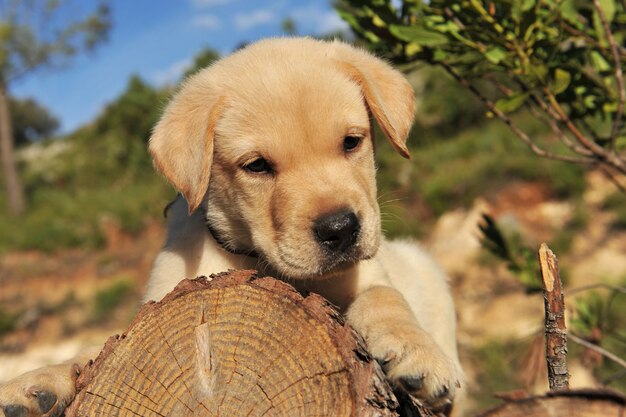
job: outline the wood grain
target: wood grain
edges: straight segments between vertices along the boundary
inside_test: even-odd
[[[271,278],[257,278],[252,271],[237,271],[230,274],[184,281],[159,303],[150,302],[143,307],[125,334],[110,338],[99,357],[87,368],[78,381],[79,394],[68,411],[67,416],[387,416],[397,416],[398,404],[377,363],[369,356],[362,341],[328,302],[315,294],[303,297],[286,284]]]

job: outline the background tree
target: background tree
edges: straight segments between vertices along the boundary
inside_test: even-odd
[[[337,4],[340,14],[364,41],[397,63],[412,66],[417,63],[437,64],[482,101],[491,115],[499,118],[536,154],[548,158],[598,167],[624,190],[624,177],[626,173],[626,133],[623,122],[625,97],[622,67],[626,61],[626,13],[623,3],[613,0],[404,0],[400,2],[388,0],[344,0]],[[558,140],[557,144],[541,142],[517,123],[511,114],[525,108],[550,128]]]
[[[12,83],[38,69],[46,67],[57,67],[66,63],[68,58],[83,50],[91,50],[105,39],[110,26],[110,14],[106,3],[100,3],[94,11],[79,16],[75,14],[78,6],[61,0],[56,1],[36,0],[0,1],[0,148],[2,171],[8,209],[11,214],[19,214],[25,210],[25,200],[22,185],[18,175],[13,150],[15,142],[13,128],[11,124],[11,110],[9,104],[9,90]]]
[[[281,21],[281,31],[287,36],[296,36],[298,31],[296,23],[294,19],[290,17],[286,18]]]
[[[13,128],[14,144],[18,147],[42,140],[52,135],[59,127],[59,120],[45,108],[32,98],[20,99],[11,97],[9,101],[9,107],[11,114],[11,123]]]
[[[208,66],[220,58],[220,54],[215,50],[209,47],[205,47],[199,52],[195,55],[192,63],[183,75],[183,79]]]

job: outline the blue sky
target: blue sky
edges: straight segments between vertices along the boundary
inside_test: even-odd
[[[281,22],[289,16],[294,20],[299,34],[323,34],[347,27],[332,9],[329,0],[300,1],[296,0],[257,1],[247,0],[111,0],[113,26],[109,35],[109,40],[92,53],[77,56],[67,67],[60,69],[39,71],[24,78],[12,86],[11,93],[18,97],[33,97],[51,111],[61,122],[61,131],[69,132],[93,119],[107,103],[115,99],[124,89],[131,74],[138,74],[153,85],[161,85],[176,82],[195,54],[207,45],[225,54],[233,50],[237,45],[265,37],[281,35]]]

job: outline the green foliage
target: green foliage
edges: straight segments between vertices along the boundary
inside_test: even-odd
[[[593,2],[582,0],[496,0],[492,1],[476,0],[405,0],[398,2],[390,0],[343,0],[338,3],[338,11],[355,32],[374,49],[396,62],[411,67],[420,62],[438,65],[484,102],[491,113],[506,122],[517,136],[540,155],[574,162],[607,164],[626,175],[626,145],[623,118],[625,96],[620,68],[626,63],[626,53],[621,45],[626,37],[626,11],[621,1],[605,0],[597,10]],[[529,110],[549,127],[567,148],[553,155],[538,147],[534,137],[512,121],[508,115],[522,109]]]
[[[214,62],[218,60],[220,56],[219,52],[211,48],[206,47],[199,52],[199,53],[195,55],[193,62],[189,68],[184,72],[183,79],[210,65]]]
[[[174,193],[156,174],[152,173],[152,179],[138,179],[137,182],[119,186],[111,185],[107,186],[99,185],[92,187],[86,184],[74,189],[38,188],[32,192],[32,207],[16,221],[5,214],[0,216],[0,253],[11,250],[30,250],[35,249],[51,252],[68,247],[97,248],[102,246],[105,242],[102,220],[108,217],[117,220],[125,232],[132,233],[140,231],[150,219],[160,218],[164,206]]]
[[[507,140],[510,134],[507,128],[498,123],[487,122],[484,126],[473,127],[461,132],[443,137],[432,131],[414,129],[408,142],[413,159],[409,161],[400,159],[387,143],[382,133],[376,134],[377,144],[378,184],[384,231],[390,236],[420,235],[436,217],[447,211],[459,208],[469,208],[478,197],[495,194],[512,181],[542,182],[548,186],[554,198],[578,198],[584,189],[583,169],[579,166],[571,164],[558,164],[545,160],[538,160],[520,142]],[[532,120],[523,121],[530,127]]]
[[[124,231],[131,233],[139,232],[150,219],[160,218],[162,209],[174,193],[154,171],[146,146],[152,127],[158,120],[162,107],[170,93],[168,90],[156,90],[136,76],[131,78],[125,91],[104,109],[94,122],[64,138],[31,146],[30,150],[38,150],[25,163],[23,174],[31,208],[17,220],[0,211],[0,252],[15,249],[37,249],[50,252],[66,247],[95,248],[105,243],[102,222],[103,218],[111,218],[118,222]]]
[[[59,157],[63,159],[63,163],[47,168],[45,175],[41,175],[30,184],[33,189],[45,186],[56,186],[66,189],[75,187],[120,186],[141,177],[154,176],[147,148],[147,144],[152,128],[156,123],[169,96],[169,91],[155,89],[136,76],[131,76],[126,89],[116,100],[109,104],[93,123],[71,134],[67,139],[69,146]]]
[[[626,357],[626,324],[623,319],[626,314],[626,289],[618,287],[607,287],[602,291],[587,291],[575,299],[569,326],[571,332],[586,340],[603,348],[621,358]],[[608,359],[603,359],[594,352],[582,349],[583,360],[586,360],[587,364],[592,367],[597,378],[605,384],[626,392],[626,374],[621,366]]]
[[[581,297],[575,300],[573,311],[573,316],[570,320],[570,328],[574,333],[588,337],[592,335],[596,329],[600,329],[605,326],[606,313],[605,315],[606,305],[605,300],[596,292],[591,292],[584,297]]]
[[[108,105],[93,123],[75,132],[68,137],[42,145],[38,156],[25,165],[24,176],[31,208],[18,221],[0,212],[0,252],[12,249],[35,249],[50,251],[65,247],[99,247],[105,242],[101,222],[104,217],[116,219],[126,232],[138,232],[148,219],[160,218],[162,208],[174,193],[154,171],[146,147],[152,126],[156,123],[169,92],[156,90],[137,77],[131,77],[127,88],[118,99]]]
[[[109,8],[102,0],[93,11],[74,19],[67,19],[81,14],[77,12],[76,6],[67,1],[28,0],[29,1],[12,1],[7,3],[0,20],[0,81],[7,83],[39,67],[63,65],[67,59],[81,50],[91,50],[105,40],[111,25]]]
[[[59,121],[45,108],[31,98],[22,99],[10,98],[9,102],[14,138],[14,142],[16,146],[21,146],[42,140],[51,136],[59,128]]]
[[[420,131],[429,130],[440,139],[444,139],[448,136],[459,132],[464,129],[478,125],[485,122],[485,112],[479,100],[455,81],[451,76],[441,69],[436,67],[425,67],[417,70],[412,78],[415,87],[417,99],[416,124],[413,128]],[[421,135],[420,141],[424,141],[424,135]]]
[[[618,230],[622,230],[626,229],[626,196],[622,193],[613,193],[607,197],[603,203],[603,209],[612,211],[614,215],[612,222],[612,227]]]
[[[19,315],[10,313],[6,311],[0,306],[0,337],[7,333],[8,333],[14,330],[17,324],[18,318],[19,320]]]
[[[95,293],[92,315],[92,320],[97,323],[101,323],[106,321],[113,311],[132,295],[134,288],[134,280],[130,278],[122,278]]]
[[[485,79],[495,75],[506,75],[507,86],[514,91],[500,102],[503,107],[505,102],[510,102],[506,109],[513,111],[530,98],[530,94],[547,87],[553,95],[560,95],[569,102],[576,117],[593,116],[616,111],[617,94],[611,76],[614,63],[598,14],[590,2],[570,0],[518,1],[505,0],[493,1],[466,0],[462,1],[436,0],[425,2],[418,0],[404,0],[399,10],[393,6],[393,2],[384,0],[368,1],[355,0],[346,2],[351,6],[341,13],[345,18],[350,12],[359,18],[347,20],[357,32],[377,46],[384,46],[396,62],[411,62],[418,60],[449,65],[464,77]],[[620,39],[626,31],[626,15],[620,2],[604,1],[606,8],[611,10],[607,17]]]
[[[502,402],[492,394],[499,392],[506,392],[518,389],[522,386],[520,379],[520,370],[524,350],[528,348],[525,343],[518,341],[511,342],[489,341],[482,346],[476,349],[472,354],[472,359],[478,372],[476,384],[469,388],[471,398],[475,399],[478,410],[484,410]]]
[[[9,87],[15,80],[43,67],[61,66],[80,50],[92,50],[106,38],[110,25],[110,11],[104,0],[100,1],[95,11],[83,15],[69,1],[55,0],[25,0],[3,2],[0,18],[0,102],[0,106],[3,110],[0,114],[0,124],[7,127],[11,120],[10,110],[7,101]],[[11,129],[1,129],[0,140],[5,156],[2,160],[2,170],[5,174],[5,196],[8,210],[13,216],[22,213],[26,207],[22,182],[18,175],[13,150],[15,141]]]
[[[130,140],[139,140],[145,144],[149,137],[151,130],[160,114],[166,98],[163,94],[144,82],[138,75],[132,75],[129,80],[125,91],[113,102],[106,106],[102,114],[96,119],[94,135],[112,134],[126,137]]]
[[[506,185],[510,180],[545,181],[550,185],[555,196],[562,197],[573,196],[581,193],[584,185],[582,181],[582,171],[578,166],[561,164],[557,165],[543,161],[537,161],[520,143],[506,140],[510,135],[507,129],[498,124],[490,124],[483,127],[471,129],[444,140],[428,139],[427,144],[415,151],[415,175],[410,182],[419,190],[436,215],[440,215],[451,207],[449,202],[458,202],[463,207],[469,207],[477,197],[487,195]],[[418,137],[412,143],[419,142]]]
[[[537,256],[531,248],[523,244],[519,235],[514,235],[507,238],[491,216],[483,213],[483,221],[479,226],[481,233],[481,245],[491,253],[506,263],[507,267],[518,279],[525,289],[526,293],[533,293],[540,292],[542,289],[539,266],[537,260]]]
[[[504,262],[509,269],[524,287],[527,293],[541,292],[542,288],[540,272],[537,256],[537,249],[538,245],[535,241],[530,244],[524,240],[522,236],[514,230],[508,230],[500,225],[489,215],[483,213],[483,221],[479,226],[481,232],[480,241],[483,248],[497,259]],[[588,214],[581,202],[575,206],[573,215],[560,230],[556,231],[555,236],[549,244],[557,253],[564,254],[570,249],[572,239],[588,224]],[[567,271],[561,267],[561,279],[565,284],[567,281]]]
[[[281,21],[281,31],[287,36],[296,36],[298,31],[297,28],[295,20],[292,18],[286,18]]]
[[[550,242],[550,246],[555,253],[565,254],[570,250],[573,241],[575,237],[580,235],[581,231],[589,224],[589,212],[582,199],[573,199],[574,209],[572,217],[567,221],[565,225],[558,230]]]

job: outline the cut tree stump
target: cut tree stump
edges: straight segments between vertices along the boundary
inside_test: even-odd
[[[96,360],[85,368],[77,382],[78,395],[66,413],[67,417],[78,416],[397,416],[434,416],[406,395],[399,404],[376,361],[367,353],[363,340],[345,323],[341,315],[323,298],[314,294],[303,297],[287,284],[272,278],[256,278],[254,271],[238,271],[211,277],[183,281],[160,302],[150,302],[144,305],[124,335],[111,337]]]

